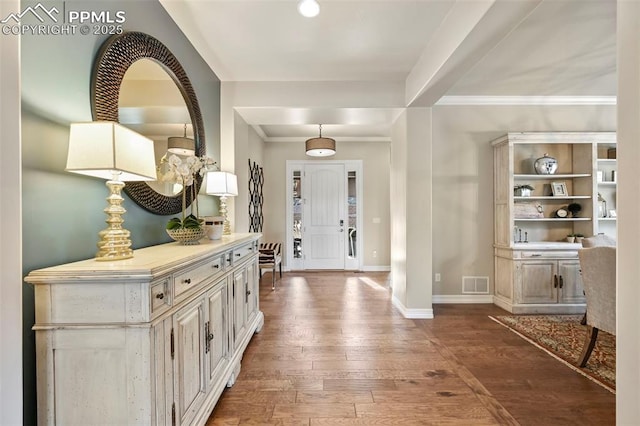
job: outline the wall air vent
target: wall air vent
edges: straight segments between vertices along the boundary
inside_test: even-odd
[[[462,276],[462,294],[489,294],[489,277],[483,276]]]

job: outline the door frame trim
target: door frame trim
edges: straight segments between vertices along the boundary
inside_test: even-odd
[[[284,248],[286,254],[284,257],[285,264],[283,265],[285,270],[304,270],[304,260],[294,259],[292,247],[293,235],[293,207],[290,201],[293,199],[293,171],[298,170],[304,171],[304,166],[308,164],[336,164],[343,165],[345,169],[345,195],[349,194],[347,189],[348,171],[355,171],[357,176],[356,183],[356,190],[358,195],[356,198],[356,227],[358,234],[356,241],[356,253],[359,253],[355,261],[349,262],[347,245],[348,237],[348,232],[345,232],[345,270],[362,270],[363,264],[363,224],[364,189],[363,160],[286,160],[286,189],[285,194],[286,228]],[[345,216],[348,215],[348,206],[345,197]],[[349,220],[347,216],[344,220]]]

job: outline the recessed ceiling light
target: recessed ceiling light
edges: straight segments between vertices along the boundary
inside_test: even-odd
[[[320,10],[320,7],[316,0],[301,0],[298,5],[298,10],[300,14],[306,17],[314,17],[318,15]]]

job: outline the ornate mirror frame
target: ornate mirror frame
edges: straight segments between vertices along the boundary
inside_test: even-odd
[[[94,63],[91,85],[91,103],[93,119],[97,121],[119,121],[119,93],[123,78],[129,67],[138,60],[145,58],[154,60],[167,72],[176,84],[184,99],[192,121],[197,156],[205,156],[206,150],[203,119],[195,92],[187,75],[180,63],[164,44],[148,34],[137,32],[128,32],[113,36],[106,40],[99,52]],[[157,192],[144,182],[127,182],[124,190],[138,205],[155,214],[168,215],[182,211],[182,193],[171,196],[167,196]],[[196,176],[195,189],[197,195],[202,184],[202,177]],[[186,192],[187,207],[191,204],[193,197],[190,190]]]

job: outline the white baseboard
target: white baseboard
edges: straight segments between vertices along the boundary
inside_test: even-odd
[[[494,295],[493,299],[493,303],[499,307],[509,312],[513,312],[513,306],[509,301],[505,300],[504,300],[500,297]]]
[[[400,311],[405,318],[410,319],[434,319],[433,313],[433,309],[411,309],[406,307],[394,296],[392,300],[393,305]]]
[[[432,295],[432,303],[447,304],[489,304],[494,303],[494,298],[492,295],[488,295],[484,294],[480,295],[474,294],[475,295],[465,294],[463,295]]]
[[[390,272],[392,267],[388,266],[376,266],[378,265],[366,266],[366,265],[362,267],[362,271],[369,272]]]

